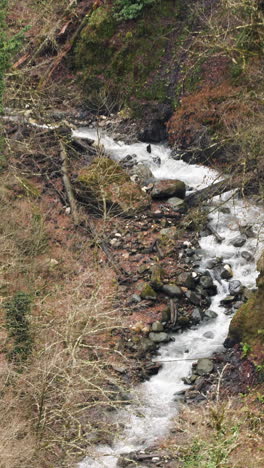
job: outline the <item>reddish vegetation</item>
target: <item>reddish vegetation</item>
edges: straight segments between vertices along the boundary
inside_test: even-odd
[[[211,132],[214,128],[220,130],[228,126],[236,125],[238,116],[246,111],[242,103],[232,98],[238,97],[241,91],[239,88],[235,88],[226,82],[215,87],[205,86],[197,92],[182,98],[181,106],[172,116],[167,125],[170,144],[183,148],[197,144],[198,139],[205,131],[208,126]]]

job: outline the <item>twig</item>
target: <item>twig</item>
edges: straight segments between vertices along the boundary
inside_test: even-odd
[[[60,139],[59,143],[61,151],[60,152],[60,157],[62,161],[62,166],[61,168],[63,176],[62,177],[67,196],[75,226],[79,225],[79,218],[76,200],[75,199],[71,183],[68,174],[68,159],[66,151],[64,145]]]

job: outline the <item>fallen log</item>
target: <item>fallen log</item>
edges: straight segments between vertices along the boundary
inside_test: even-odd
[[[217,232],[212,226],[208,225],[207,228],[215,238],[218,243],[222,243],[224,239],[224,237],[220,236]]]
[[[190,194],[186,196],[185,201],[189,207],[193,207],[197,206],[204,201],[231,190],[238,189],[239,187],[239,182],[238,178],[233,179],[233,178],[229,179],[221,180],[220,182],[212,184],[207,187]]]
[[[61,168],[62,172],[62,176],[63,182],[67,196],[70,207],[75,227],[79,224],[79,218],[77,204],[72,187],[68,174],[68,159],[66,151],[64,145],[61,140],[60,142],[59,140],[60,150],[60,157],[62,161],[62,166]]]

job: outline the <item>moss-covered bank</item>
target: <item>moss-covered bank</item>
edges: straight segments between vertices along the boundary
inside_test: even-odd
[[[111,5],[104,5],[92,12],[87,19],[87,24],[82,31],[74,50],[74,66],[80,72],[85,93],[91,101],[101,92],[108,97],[110,102],[113,98],[118,104],[128,104],[137,109],[138,101],[146,101],[156,100],[160,102],[174,101],[175,93],[168,90],[176,85],[173,67],[178,68],[179,48],[187,34],[186,27],[191,20],[189,13],[189,6],[181,0],[158,1],[157,3],[144,9],[137,19],[123,22],[117,20]]]
[[[251,347],[254,355],[260,361],[264,361],[264,253],[263,253],[258,263],[258,269],[260,273],[257,282],[258,289],[238,311],[233,318],[230,325],[229,334],[230,339],[237,343],[243,343]]]

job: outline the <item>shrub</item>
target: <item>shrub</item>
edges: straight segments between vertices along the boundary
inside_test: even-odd
[[[137,18],[143,9],[146,6],[154,4],[157,0],[117,0],[115,3],[115,15],[118,20],[131,20]]]
[[[29,324],[27,316],[30,313],[31,297],[27,294],[23,292],[17,292],[11,300],[4,302],[5,318],[5,325],[8,331],[9,338],[13,339],[13,349],[7,353],[10,360],[25,360],[31,352],[32,342],[29,329]]]

